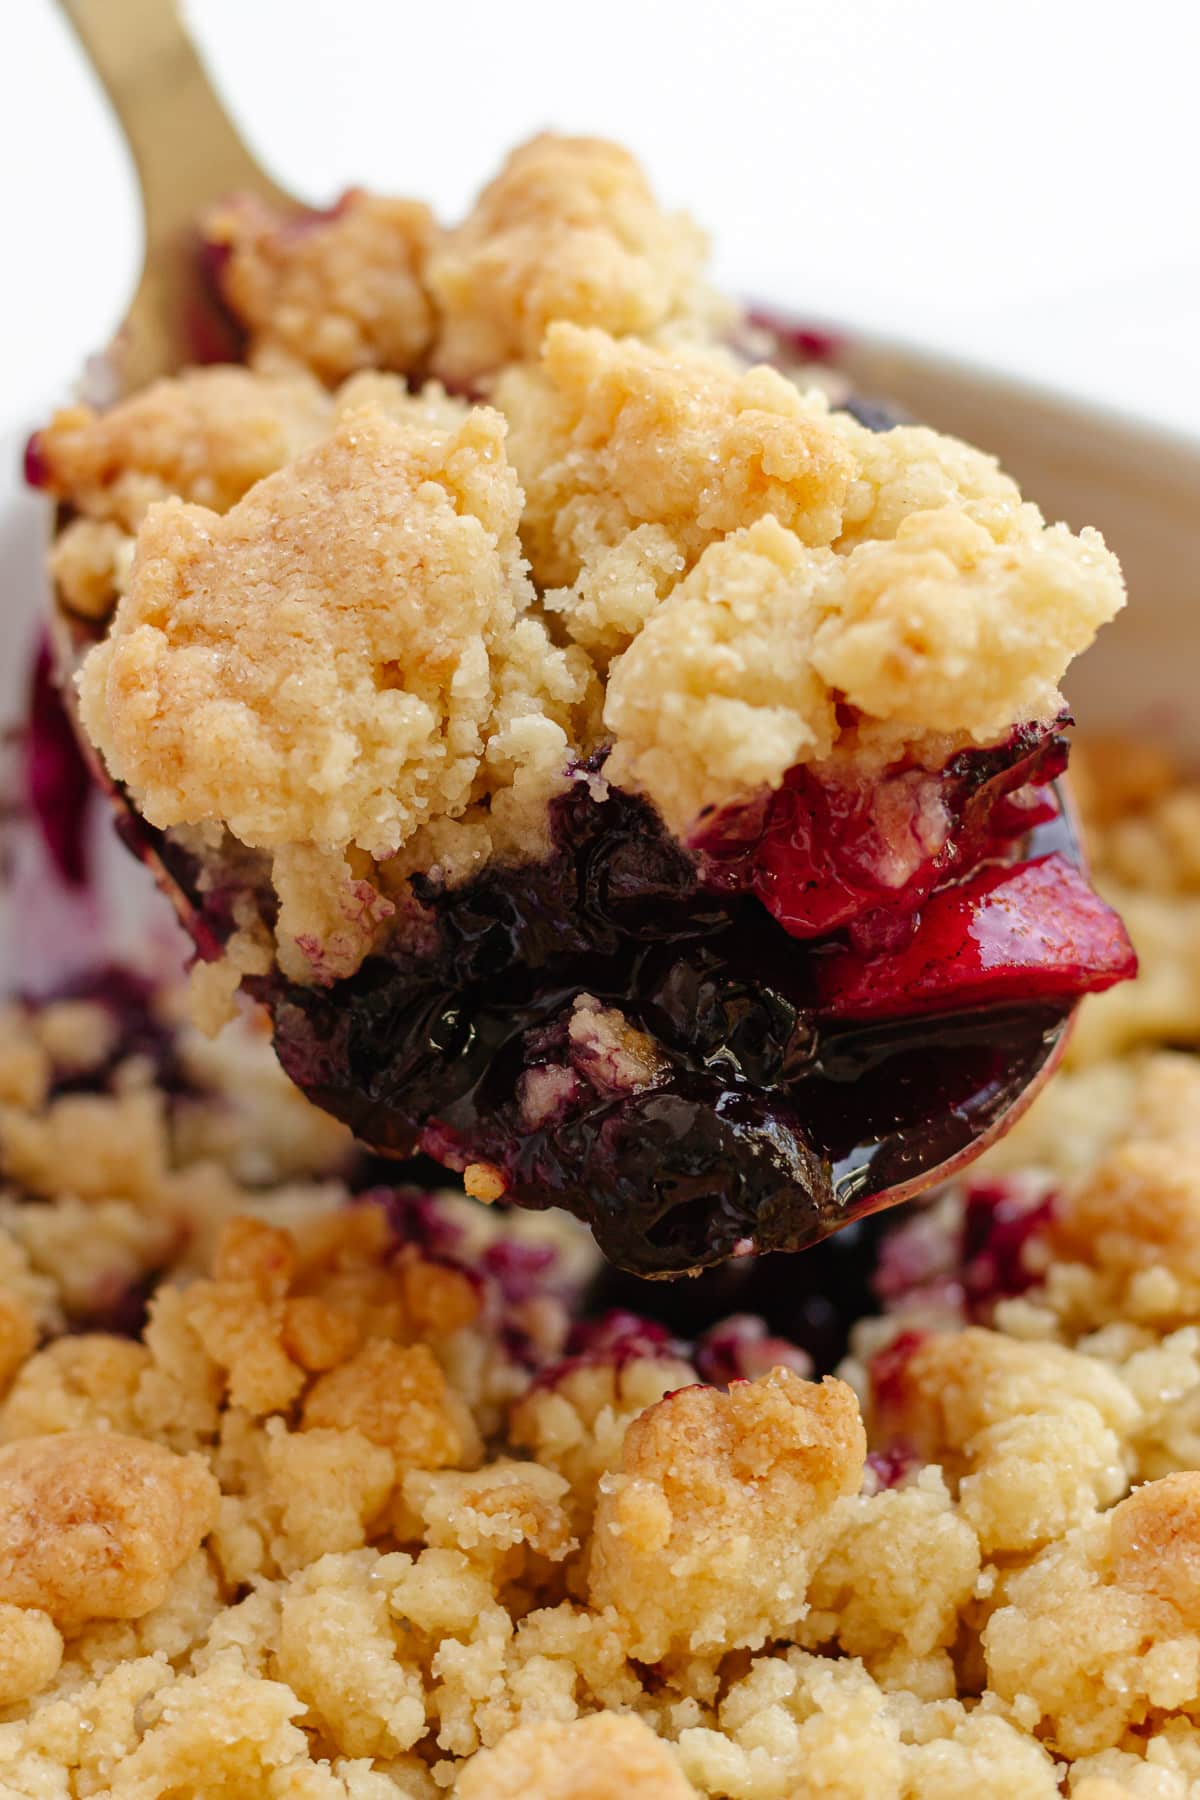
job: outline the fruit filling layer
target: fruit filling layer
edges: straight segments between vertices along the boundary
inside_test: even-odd
[[[0,1008],[0,1792],[24,1800],[983,1800],[1195,1800],[1200,1753],[1200,1065],[1200,790],[1144,745],[1090,746],[1075,775],[1098,881],[1131,920],[1143,961],[1139,979],[1083,1001],[1065,1067],[977,1173],[902,1211],[865,1220],[801,1257],[741,1257],[688,1282],[649,1284],[606,1267],[575,1221],[413,1187],[417,1171],[371,1163],[282,1076],[255,1012],[208,1040],[183,1024],[179,987],[106,972]],[[590,1069],[616,1071],[616,1049],[589,1039]]]
[[[946,436],[853,413],[738,350],[740,322],[702,282],[703,239],[689,222],[662,212],[633,160],[607,143],[542,137],[516,151],[461,225],[444,230],[418,205],[353,194],[330,213],[287,219],[235,199],[206,221],[209,275],[242,333],[245,363],[186,370],[108,408],[60,412],[30,446],[30,476],[64,506],[53,570],[83,648],[78,705],[90,739],[145,823],[144,845],[185,888],[200,953],[196,1003],[215,1024],[242,985],[272,1008],[280,1057],[301,1085],[381,1148],[434,1153],[484,1193],[575,1207],[628,1266],[670,1273],[754,1247],[799,1247],[837,1223],[839,1160],[949,1109],[974,1130],[1003,1111],[1007,1033],[1038,1041],[1080,994],[1124,979],[1135,967],[1122,927],[1077,873],[1050,784],[1065,765],[1060,679],[1124,599],[1120,570],[1097,533],[1048,524],[991,458]],[[968,1010],[1033,1007],[987,1035]],[[905,1044],[895,1023],[928,1014],[952,1021]]]

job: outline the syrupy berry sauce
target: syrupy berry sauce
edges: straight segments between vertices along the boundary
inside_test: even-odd
[[[320,1105],[346,1121],[362,1140],[396,1157],[423,1151],[453,1169],[484,1161],[502,1172],[511,1197],[527,1207],[564,1206],[589,1224],[609,1262],[642,1276],[676,1275],[756,1252],[805,1249],[871,1207],[871,1196],[955,1155],[1005,1112],[1055,1038],[1074,993],[1118,976],[1084,967],[1039,972],[1041,1002],[952,1009],[924,1008],[924,1018],[845,1018],[824,996],[830,959],[865,958],[872,988],[881,992],[890,967],[912,962],[915,912],[899,948],[853,950],[845,935],[797,939],[772,917],[748,884],[710,880],[707,862],[669,837],[644,801],[599,784],[590,769],[553,805],[553,854],[521,868],[491,868],[456,889],[418,880],[417,893],[436,930],[414,951],[397,945],[369,958],[354,976],[320,988],[266,978],[255,989],[273,1011],[277,1049],[287,1073]],[[580,1052],[570,1027],[579,998],[616,1011],[653,1046],[658,1071],[648,1084],[621,1083]],[[1042,804],[1021,844],[1027,858],[1061,857],[1068,833],[1053,808]],[[992,750],[979,781],[965,783],[973,794],[997,778]],[[1029,746],[1013,740],[1008,763],[1025,761]],[[994,816],[1001,821],[1007,790],[995,788]],[[1014,965],[998,960],[1001,996]]]

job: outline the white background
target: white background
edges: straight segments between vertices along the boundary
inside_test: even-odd
[[[460,0],[426,7],[407,0],[192,0],[185,9],[222,91],[263,160],[302,196],[324,202],[352,180],[425,197],[453,218],[510,143],[544,125],[620,136],[644,158],[663,197],[693,210],[712,231],[721,281],[812,314],[892,331],[1200,434],[1200,102],[1200,9],[1187,0],[754,0],[611,0],[589,7],[558,0]],[[14,455],[24,429],[67,387],[88,348],[104,341],[120,314],[140,256],[137,202],[124,149],[52,0],[7,0],[0,8],[0,161],[5,247],[0,295],[0,521],[9,553],[29,514],[15,511]]]

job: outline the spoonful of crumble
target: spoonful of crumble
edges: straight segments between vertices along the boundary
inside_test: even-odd
[[[234,335],[223,361],[200,367],[161,291],[152,350],[135,313],[112,351],[113,403],[63,410],[32,440],[30,477],[59,503],[52,559],[61,676],[127,838],[157,871],[196,944],[196,1006],[215,1025],[242,991],[269,1009],[281,1063],[305,1092],[386,1154],[432,1154],[482,1199],[565,1206],[588,1222],[609,1259],[641,1274],[674,1275],[749,1252],[798,1249],[945,1176],[1005,1128],[1053,1066],[1075,1001],[1135,971],[1121,922],[1089,887],[1063,800],[1065,667],[1124,602],[1120,569],[1097,533],[1048,523],[989,456],[920,426],[889,423],[794,377],[766,333],[752,359],[738,313],[704,283],[702,234],[660,208],[632,157],[600,140],[540,136],[513,153],[461,224],[445,229],[419,204],[352,193],[326,214],[290,208],[243,169],[188,201],[204,251],[182,278],[181,213],[147,237],[193,320],[205,291]],[[70,4],[136,146],[145,142],[129,46],[106,35],[119,6]],[[192,94],[204,75],[176,40],[176,79]]]

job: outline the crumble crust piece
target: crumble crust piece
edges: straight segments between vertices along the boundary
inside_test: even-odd
[[[319,440],[332,423],[328,398],[304,370],[274,379],[236,366],[192,370],[172,380],[157,382],[120,405],[101,411],[82,405],[61,410],[35,438],[33,451],[42,485],[55,499],[69,504],[73,514],[58,535],[51,553],[51,572],[68,606],[84,618],[105,619],[126,585],[133,556],[133,537],[152,503],[174,495],[224,512],[256,483]]]
[[[568,1221],[391,1188],[362,1191],[344,1140],[290,1091],[249,1022],[202,1044],[175,1023],[176,999],[98,982],[90,997],[12,1004],[3,1016],[0,1271],[0,1791],[18,1800],[240,1793],[276,1800],[481,1800],[615,1800],[619,1793],[713,1800],[1011,1800],[1195,1800],[1200,1770],[1200,1078],[1193,1059],[1138,1032],[1122,1056],[1080,1062],[1053,1084],[1023,1132],[1023,1163],[999,1162],[899,1220],[879,1251],[879,1313],[860,1321],[839,1378],[807,1379],[803,1350],[729,1325],[729,1340],[764,1352],[725,1385],[700,1380],[704,1351],[628,1315],[581,1325],[579,1297],[595,1256]],[[1110,868],[1135,821],[1147,853],[1122,876],[1169,911],[1177,880],[1166,786],[1091,826],[1096,865]],[[628,1052],[585,1007],[606,1055]],[[93,1160],[71,1154],[85,1131]]]
[[[959,744],[994,739],[1017,717],[1053,717],[1063,668],[1124,599],[1117,567],[1094,532],[1077,538],[1011,501],[1001,477],[948,449],[942,465],[920,437],[915,492],[962,480],[956,503],[891,518],[904,478],[869,445],[886,537],[837,545],[857,464],[851,430],[769,368],[743,372],[711,350],[662,350],[563,324],[552,328],[540,368],[511,368],[496,391],[509,422],[433,391],[410,397],[387,375],[356,376],[339,399],[333,434],[243,495],[222,518],[176,501],[154,508],[141,525],[123,596],[81,679],[85,725],[155,825],[224,827],[242,844],[272,852],[281,962],[290,976],[325,980],[352,972],[389,920],[414,869],[461,880],[492,857],[522,859],[545,852],[548,804],[578,763],[609,744],[606,778],[647,795],[681,837],[711,808],[775,788],[792,765],[880,767],[906,753],[940,762]],[[545,591],[544,599],[526,574],[517,532]]]
[[[693,1792],[671,1755],[640,1720],[620,1715],[599,1714],[565,1724],[548,1723],[517,1728],[497,1748],[480,1753],[459,1785],[460,1800],[524,1800],[532,1791],[544,1800],[687,1800]]]
[[[659,526],[687,567],[708,544],[768,513],[810,545],[829,544],[837,537],[855,465],[817,396],[807,396],[777,371],[763,365],[744,370],[718,346],[664,348],[560,321],[549,328],[538,361],[510,368],[497,383],[494,400],[510,421],[512,455],[525,495],[521,534],[538,585],[552,588],[571,584],[594,553],[618,546],[636,526]]]
[[[350,413],[331,436],[286,472],[261,484],[223,517],[176,501],[159,508],[141,534],[129,592],[118,611],[111,639],[91,657],[81,695],[88,727],[101,739],[112,767],[144,794],[145,814],[158,826],[223,819],[244,842],[269,849],[307,841],[384,853],[395,849],[427,816],[464,807],[492,694],[491,655],[530,598],[516,561],[518,490],[503,460],[501,420],[481,409],[450,436],[416,437],[379,412]]]
[[[562,137],[546,132],[514,150],[466,220],[435,243],[425,271],[440,323],[433,371],[453,384],[469,384],[509,363],[535,358],[549,324],[564,318],[620,336],[654,334],[674,324],[718,322],[728,311],[701,283],[707,240],[688,217],[661,211],[636,160],[620,146],[599,139]]]

